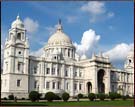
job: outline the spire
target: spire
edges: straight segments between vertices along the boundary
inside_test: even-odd
[[[59,19],[59,25],[61,25],[61,19]]]
[[[59,19],[57,27],[57,31],[62,31],[63,27],[62,29],[61,20],[62,19]]]

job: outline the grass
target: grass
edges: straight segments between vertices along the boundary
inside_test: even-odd
[[[6,106],[132,106],[134,105],[134,101],[132,100],[125,100],[127,101],[119,100],[116,100],[112,101],[82,101],[78,102],[74,101],[66,102],[57,102],[59,101],[55,102],[2,102],[1,105]]]

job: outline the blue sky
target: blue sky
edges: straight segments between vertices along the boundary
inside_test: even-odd
[[[108,2],[77,2],[71,1],[73,2],[2,2],[2,16],[1,14],[2,21],[1,25],[2,29],[2,33],[1,42],[3,47],[5,40],[5,39],[8,33],[8,29],[10,28],[12,22],[15,20],[18,13],[23,21],[24,21],[29,30],[28,29],[27,35],[29,38],[30,44],[30,48],[31,52],[35,52],[39,51],[39,49],[43,47],[54,30],[55,26],[58,22],[58,19],[61,18],[64,31],[72,40],[74,44],[76,41],[77,53],[82,53],[79,51],[84,51],[84,55],[85,53],[89,58],[91,55],[92,51],[98,52],[101,51],[104,53],[108,53],[108,55],[110,55],[112,61],[115,65],[119,67],[122,66],[124,59],[125,61],[125,56],[123,55],[125,51],[130,51],[127,49],[133,47],[134,34],[133,33],[133,20],[134,22],[133,13],[133,2],[118,2],[114,1]],[[115,48],[126,49],[123,51],[119,50],[121,53],[119,58],[118,58],[109,53],[114,52],[119,49]],[[100,36],[100,39],[94,39],[93,41],[91,34],[90,29],[95,32],[94,37]],[[83,41],[81,44],[81,41],[84,36],[89,38],[88,44],[85,44]],[[30,27],[26,22],[31,22],[35,27],[33,31],[32,30],[28,28]],[[83,46],[88,45],[89,45],[90,42],[91,43],[89,48],[85,50],[82,49]],[[90,34],[85,36],[85,34],[83,33],[89,30],[88,34]],[[115,55],[118,56],[118,50]],[[122,58],[121,56],[122,53]]]

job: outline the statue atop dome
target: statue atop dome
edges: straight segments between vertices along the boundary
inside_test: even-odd
[[[57,31],[62,31],[63,29],[61,22],[61,19],[59,19],[57,27]]]

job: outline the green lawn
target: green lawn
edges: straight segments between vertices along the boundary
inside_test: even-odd
[[[77,102],[73,101],[67,102],[15,102],[17,103],[13,102],[3,102],[0,104],[6,106],[10,105],[15,106],[20,106],[18,105],[22,106],[20,105],[25,106],[25,105],[30,106],[129,106],[127,107],[132,106],[134,105],[134,101],[132,100],[125,100],[127,101],[120,100],[116,100],[114,101],[83,101]]]

